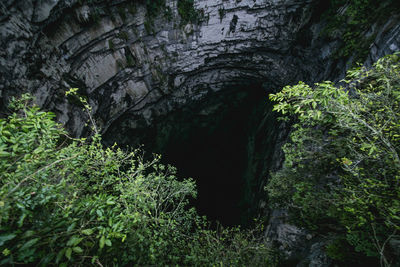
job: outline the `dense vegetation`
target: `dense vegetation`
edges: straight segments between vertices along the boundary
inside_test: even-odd
[[[237,228],[229,229],[210,230],[205,219],[198,216],[193,208],[188,207],[189,198],[197,196],[193,179],[177,180],[175,168],[159,164],[159,155],[145,162],[141,150],[126,152],[114,146],[106,148],[101,145],[101,135],[95,134],[89,139],[73,139],[55,122],[53,114],[41,111],[31,103],[31,98],[25,94],[21,99],[12,102],[11,107],[14,111],[8,118],[0,120],[0,264],[56,264],[62,266],[72,265],[85,266],[95,264],[100,266],[121,265],[183,265],[206,266],[216,265],[237,266],[257,266],[273,265],[270,249],[265,246],[256,230],[244,231]],[[82,97],[80,100],[86,109],[91,109]],[[76,94],[76,90],[69,90],[68,95]]]
[[[282,169],[273,175],[267,188],[272,207],[288,207],[294,222],[311,230],[327,235],[332,234],[333,239],[326,249],[328,255],[335,259],[349,264],[358,257],[357,252],[380,259],[382,265],[388,266],[396,261],[396,252],[393,246],[400,238],[400,106],[400,53],[379,60],[372,69],[358,68],[349,72],[347,78],[343,81],[344,87],[328,82],[316,84],[313,88],[301,82],[297,85],[285,87],[280,93],[270,95],[271,100],[278,102],[273,109],[284,114],[283,119],[288,120],[290,116],[295,122],[289,141],[284,147],[285,161]]]
[[[343,41],[342,46],[334,55],[336,57],[347,57],[354,56],[353,62],[363,62],[366,58],[368,54],[370,46],[376,38],[376,34],[372,28],[374,24],[381,24],[386,22],[389,16],[398,14],[400,10],[400,2],[396,0],[354,0],[350,1],[346,0],[333,0],[324,2],[329,6],[323,16],[326,22],[325,28],[323,32],[324,36],[335,39],[340,39]]]
[[[0,264],[58,264],[62,266],[95,264],[100,265],[184,265],[271,266],[276,264],[277,258],[261,238],[263,229],[245,231],[238,228],[210,230],[206,219],[201,217],[188,205],[190,198],[196,196],[195,182],[190,179],[178,180],[175,168],[161,164],[157,155],[150,161],[145,161],[141,150],[123,151],[116,146],[105,148],[101,143],[101,137],[93,124],[93,136],[87,139],[73,139],[55,122],[53,113],[39,111],[27,94],[13,101],[9,108],[15,111],[0,123]],[[400,216],[400,119],[400,53],[379,60],[371,70],[360,68],[350,71],[342,86],[335,86],[330,82],[317,83],[313,88],[301,82],[269,97],[278,103],[273,108],[284,115],[283,120],[292,120],[294,126],[289,141],[284,147],[285,161],[281,170],[273,174],[267,187],[271,206],[289,209],[293,222],[314,232],[330,236],[326,251],[331,258],[350,265],[358,261],[361,254],[378,259],[387,266],[396,261],[395,243],[399,240]],[[91,111],[85,99],[77,97],[74,89],[67,92],[68,97],[75,96],[86,110]]]

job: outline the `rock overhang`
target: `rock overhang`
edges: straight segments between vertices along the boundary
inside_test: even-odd
[[[0,63],[2,68],[1,91],[4,102],[11,95],[26,90],[36,94],[39,105],[56,112],[59,118],[75,136],[88,134],[85,124],[86,116],[63,96],[70,87],[78,87],[93,108],[93,114],[105,134],[112,123],[122,116],[134,119],[141,117],[149,124],[155,118],[193,101],[200,101],[211,91],[219,91],[225,87],[248,82],[266,82],[270,91],[279,90],[282,86],[302,80],[312,82],[328,79],[334,80],[341,77],[348,66],[347,60],[337,60],[331,56],[338,47],[338,40],[328,41],[320,37],[324,22],[319,21],[321,10],[318,1],[279,0],[269,1],[265,0],[219,1],[200,0],[194,1],[194,7],[201,16],[198,23],[181,24],[175,0],[167,0],[166,4],[172,13],[172,17],[168,18],[161,12],[156,16],[149,18],[144,5],[139,1],[96,1],[96,5],[74,0],[45,0],[41,1],[24,1],[20,3],[5,2],[8,9],[1,24],[2,44],[7,49]],[[378,32],[375,44],[371,49],[370,60],[400,46],[400,29],[393,26],[397,18],[391,18]]]

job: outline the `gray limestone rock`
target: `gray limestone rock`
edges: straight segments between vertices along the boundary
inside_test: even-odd
[[[195,0],[195,8],[201,15],[199,23],[182,25],[177,11],[176,0],[167,0],[166,4],[171,8],[173,17],[169,19],[162,13],[149,19],[145,7],[138,2],[124,1],[96,1],[96,5],[81,4],[76,0],[28,0],[24,1],[5,1],[1,2],[0,39],[0,113],[6,112],[6,104],[9,98],[22,92],[31,92],[36,96],[38,105],[56,112],[58,120],[75,136],[87,135],[89,130],[85,125],[88,116],[64,93],[71,87],[79,88],[79,94],[87,98],[93,109],[93,115],[105,135],[112,130],[123,131],[149,125],[159,117],[181,107],[203,99],[211,92],[221,91],[234,84],[263,83],[269,92],[279,90],[282,86],[302,80],[309,82],[325,80],[338,80],[343,77],[350,61],[333,59],[332,55],[340,46],[340,40],[326,40],[320,36],[324,26],[317,7],[318,1],[306,0]],[[399,16],[392,16],[382,25],[375,25],[368,34],[376,36],[365,64],[370,64],[383,55],[399,51],[400,45]],[[288,257],[295,254],[300,242],[308,242],[307,233],[273,216],[269,228],[269,238],[280,244]],[[310,248],[312,266],[324,266],[326,259],[315,251],[321,251],[321,244],[315,243]],[[278,168],[280,156],[278,151],[274,158],[274,168]],[[277,144],[287,135],[283,134]]]
[[[78,87],[94,106],[93,109],[104,134],[123,115],[139,116],[152,113],[154,108],[165,114],[178,106],[203,97],[209,91],[218,91],[237,81],[249,82],[258,81],[269,83],[269,90],[278,90],[281,86],[303,80],[311,82],[326,79],[339,79],[344,73],[347,62],[331,60],[330,56],[338,46],[337,42],[323,42],[319,38],[323,25],[314,19],[316,11],[314,1],[255,1],[251,0],[235,1],[217,1],[201,0],[195,1],[195,8],[203,15],[199,23],[182,25],[176,10],[176,1],[172,0],[166,2],[172,9],[173,16],[170,21],[161,14],[151,19],[152,33],[146,31],[147,20],[145,6],[136,3],[133,9],[126,1],[109,2],[98,1],[95,6],[64,0],[48,0],[10,3],[7,18],[1,22],[1,44],[5,49],[0,59],[1,87],[7,92],[2,94],[5,101],[11,95],[27,90],[39,96],[42,91],[39,103],[52,110],[66,100],[62,93],[70,87]],[[396,18],[389,18],[383,29],[377,29],[377,38],[371,51],[368,63],[385,54],[398,50],[400,34]],[[73,134],[84,133],[83,123],[71,123],[80,119],[85,120],[83,114],[75,114],[76,110],[69,102],[63,104],[66,109],[57,111]],[[302,44],[299,39],[306,37],[307,44]],[[150,123],[152,119],[147,115],[145,120]],[[143,94],[143,85],[148,93]],[[26,16],[30,11],[33,17]],[[223,17],[218,11],[223,10]]]
[[[54,6],[56,6],[59,1],[60,0],[37,0],[34,8],[32,21],[35,22],[42,22],[47,19],[50,15],[51,11],[52,10]]]

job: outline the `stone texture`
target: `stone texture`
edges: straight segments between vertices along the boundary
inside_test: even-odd
[[[2,51],[0,62],[0,94],[5,104],[9,96],[24,91],[33,92],[38,98],[38,103],[44,107],[55,111],[73,134],[80,135],[85,133],[85,116],[62,95],[70,87],[79,87],[81,94],[87,96],[93,108],[94,114],[104,133],[118,121],[121,115],[142,116],[149,125],[155,114],[164,114],[193,100],[199,100],[209,91],[217,91],[236,83],[259,81],[267,82],[270,90],[277,90],[282,86],[299,80],[316,81],[323,79],[336,79],[343,76],[347,62],[333,60],[329,57],[337,47],[337,42],[325,42],[318,37],[324,24],[314,20],[315,8],[314,1],[269,1],[265,0],[221,1],[195,0],[195,8],[205,15],[199,24],[181,25],[174,0],[166,1],[173,12],[173,18],[170,22],[161,14],[155,18],[152,33],[146,33],[146,7],[136,4],[135,13],[131,13],[128,1],[99,2],[96,6],[81,5],[74,0],[42,0],[38,1],[8,1],[3,4],[4,8],[0,27]],[[369,63],[383,55],[398,50],[400,33],[396,18],[389,18],[383,29],[377,29],[377,40],[371,48]],[[298,41],[307,34],[306,45]],[[219,9],[224,11],[221,18]],[[94,21],[96,11],[98,20]]]
[[[87,117],[78,105],[63,94],[71,87],[79,87],[79,94],[86,97],[93,108],[93,115],[105,135],[116,131],[125,132],[134,129],[143,129],[162,116],[172,111],[203,99],[211,92],[221,91],[233,85],[253,83],[264,83],[266,89],[272,91],[280,89],[283,85],[295,83],[299,80],[313,82],[327,79],[338,80],[343,76],[352,59],[335,61],[331,56],[340,46],[340,40],[326,40],[320,36],[325,22],[319,20],[318,1],[306,0],[195,0],[195,8],[204,15],[200,23],[181,25],[176,6],[176,0],[167,0],[167,5],[171,8],[173,15],[170,21],[162,14],[152,19],[154,25],[146,30],[146,8],[134,1],[135,9],[130,9],[131,1],[97,1],[96,6],[82,5],[76,0],[31,0],[19,1],[5,0],[0,3],[0,85],[1,114],[7,112],[6,103],[10,97],[28,91],[37,96],[37,103],[44,108],[56,112],[58,118],[74,136],[87,135],[89,130],[85,125]],[[374,25],[369,34],[377,34],[365,64],[370,64],[383,55],[400,50],[400,27],[398,16],[391,16],[384,24]],[[274,216],[269,227],[269,237],[283,247],[289,257],[295,254],[300,241],[306,239],[306,234]],[[277,149],[272,161],[273,168],[278,168],[281,157]],[[283,128],[276,141],[278,147],[286,135]],[[310,248],[311,254],[319,249],[319,245]],[[213,113],[203,109],[204,114]],[[326,262],[322,257],[319,262]]]

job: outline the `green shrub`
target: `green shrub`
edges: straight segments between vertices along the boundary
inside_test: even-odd
[[[160,164],[158,155],[152,162],[143,162],[138,150],[128,153],[116,148],[103,148],[97,135],[89,143],[84,140],[71,140],[69,144],[59,149],[61,138],[66,133],[52,120],[53,114],[39,111],[38,107],[28,107],[24,104],[22,110],[6,119],[0,121],[1,141],[1,160],[0,164],[1,180],[1,249],[5,258],[1,263],[36,263],[45,264],[50,262],[63,263],[81,263],[99,261],[106,264],[117,263],[124,264],[130,261],[154,264],[160,254],[165,255],[171,244],[171,240],[180,238],[183,230],[188,231],[196,213],[185,209],[189,196],[196,196],[195,185],[192,180],[177,181],[174,168]]]
[[[351,256],[352,249],[345,238],[335,238],[327,245],[325,250],[327,255],[331,258],[338,261],[343,262],[348,261]]]
[[[297,85],[285,87],[280,93],[270,95],[271,100],[278,102],[274,107],[274,111],[293,116],[295,124],[288,143],[284,145],[285,159],[283,168],[272,176],[267,188],[272,206],[282,206],[289,207],[291,214],[297,218],[297,223],[317,231],[324,232],[330,231],[346,237],[348,243],[367,256],[379,257],[387,266],[394,256],[387,247],[387,243],[395,237],[400,227],[400,189],[398,185],[400,177],[400,63],[400,53],[379,60],[370,71],[361,67],[348,72],[348,77],[344,81],[347,87],[336,87],[330,82],[319,83],[312,88],[301,82]]]
[[[235,229],[209,230],[206,220],[198,216],[193,208],[188,207],[189,199],[196,196],[195,182],[191,179],[177,180],[175,167],[160,164],[160,155],[149,161],[143,161],[143,152],[137,150],[126,152],[114,146],[107,148],[103,147],[100,135],[94,134],[90,139],[72,139],[54,120],[54,114],[40,111],[38,107],[30,105],[30,96],[24,95],[20,100],[12,102],[13,114],[0,121],[0,265],[25,264],[45,265],[49,264],[83,266],[92,264],[108,266],[145,265],[188,265],[192,266],[231,265],[258,265],[273,264],[271,251],[254,232]],[[90,117],[90,108],[85,98],[80,98]],[[67,95],[76,94],[77,89],[71,89]],[[99,131],[94,127],[94,133]]]

